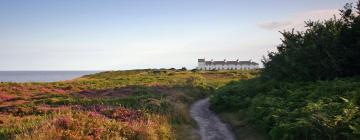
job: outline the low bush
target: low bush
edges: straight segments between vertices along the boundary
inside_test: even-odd
[[[166,69],[156,70],[146,70],[112,71],[99,73],[82,77],[78,79],[63,82],[41,83],[12,83],[4,82],[0,83],[0,139],[34,139],[39,140],[46,139],[148,139],[152,140],[161,139],[187,139],[183,137],[193,135],[192,131],[185,131],[179,136],[174,131],[180,128],[194,128],[194,123],[190,116],[188,111],[190,104],[213,93],[214,89],[223,85],[231,81],[239,78],[245,71],[225,71],[220,73],[200,71],[195,72],[167,70]]]
[[[254,79],[246,81],[233,82],[226,86],[219,89],[215,95],[211,98],[212,108],[219,112],[225,111],[232,112],[243,111],[250,121],[263,129],[274,139],[355,139],[360,138],[360,113],[359,109],[360,103],[360,78],[356,78],[348,78],[331,81],[301,82],[292,82],[266,81],[259,79]]]

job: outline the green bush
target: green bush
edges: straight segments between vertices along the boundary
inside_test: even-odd
[[[277,47],[278,52],[269,53],[267,58],[263,61],[265,67],[262,72],[260,77],[254,79],[235,82],[230,83],[219,89],[211,99],[211,107],[216,111],[244,112],[251,123],[255,124],[267,132],[272,139],[328,139],[332,140],[339,139],[360,139],[360,77],[355,77],[360,75],[360,0],[357,6],[357,14],[354,14],[354,10],[351,4],[347,4],[341,12],[342,17],[339,19],[334,18],[323,22],[306,22],[308,29],[303,32],[283,32],[283,37],[282,44]]]
[[[344,77],[358,75],[360,74],[360,16],[355,14],[351,4],[347,4],[341,12],[342,18],[333,18],[322,22],[318,21],[310,21],[306,22],[307,30],[295,32],[294,30],[282,32],[283,38],[282,43],[277,48],[278,51],[269,53],[267,57],[263,61],[265,67],[263,77],[281,80],[300,80],[304,81],[313,80],[326,80],[333,79],[337,77]],[[360,4],[356,11],[360,14]]]
[[[288,83],[276,81],[265,81],[260,79],[256,79],[245,81],[234,82],[218,90],[216,94],[211,98],[212,108],[218,112],[225,111],[244,111],[251,122],[255,123],[262,128],[268,131],[269,135],[274,139],[301,139],[305,138],[310,139],[353,139],[360,138],[359,132],[360,128],[360,114],[359,110],[360,100],[360,78],[349,78],[347,79],[338,79],[333,81],[299,82]]]

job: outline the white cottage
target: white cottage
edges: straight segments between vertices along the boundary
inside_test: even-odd
[[[246,70],[255,69],[259,67],[259,64],[250,60],[248,61],[238,61],[240,60],[232,61],[225,61],[227,60],[221,61],[212,61],[214,60],[209,61],[205,61],[205,59],[198,59],[198,65],[197,69],[202,70]]]

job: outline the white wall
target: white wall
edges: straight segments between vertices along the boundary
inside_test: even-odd
[[[201,70],[214,70],[212,69],[221,70],[232,70],[230,69],[237,70],[245,70],[258,68],[258,66],[256,65],[236,65],[232,64],[228,65],[220,65],[222,64],[214,65],[205,65],[205,62],[198,62],[198,69]]]

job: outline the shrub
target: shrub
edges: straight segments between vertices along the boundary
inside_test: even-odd
[[[246,81],[234,82],[219,89],[215,95],[211,98],[212,108],[219,112],[226,111],[241,111],[254,123],[263,129],[268,131],[269,135],[274,139],[300,139],[304,138],[311,139],[355,139],[360,138],[359,132],[360,126],[360,117],[359,104],[360,82],[358,77],[354,78],[340,79],[332,81],[302,82],[294,82],[290,83],[275,81],[265,81],[261,79],[255,79]]]
[[[179,70],[183,71],[187,71],[187,68],[185,67],[183,67]]]
[[[316,21],[317,22],[312,21],[306,22],[307,31],[302,32],[288,31],[282,32],[283,38],[282,43],[277,48],[277,52],[271,52],[263,61],[265,67],[263,77],[281,80],[303,80],[301,81],[330,80],[339,77],[355,76],[360,74],[360,16],[355,14],[354,13],[351,4],[347,4],[341,12],[342,17],[339,19],[333,18],[322,22]],[[359,14],[360,5],[358,5],[357,9]]]

